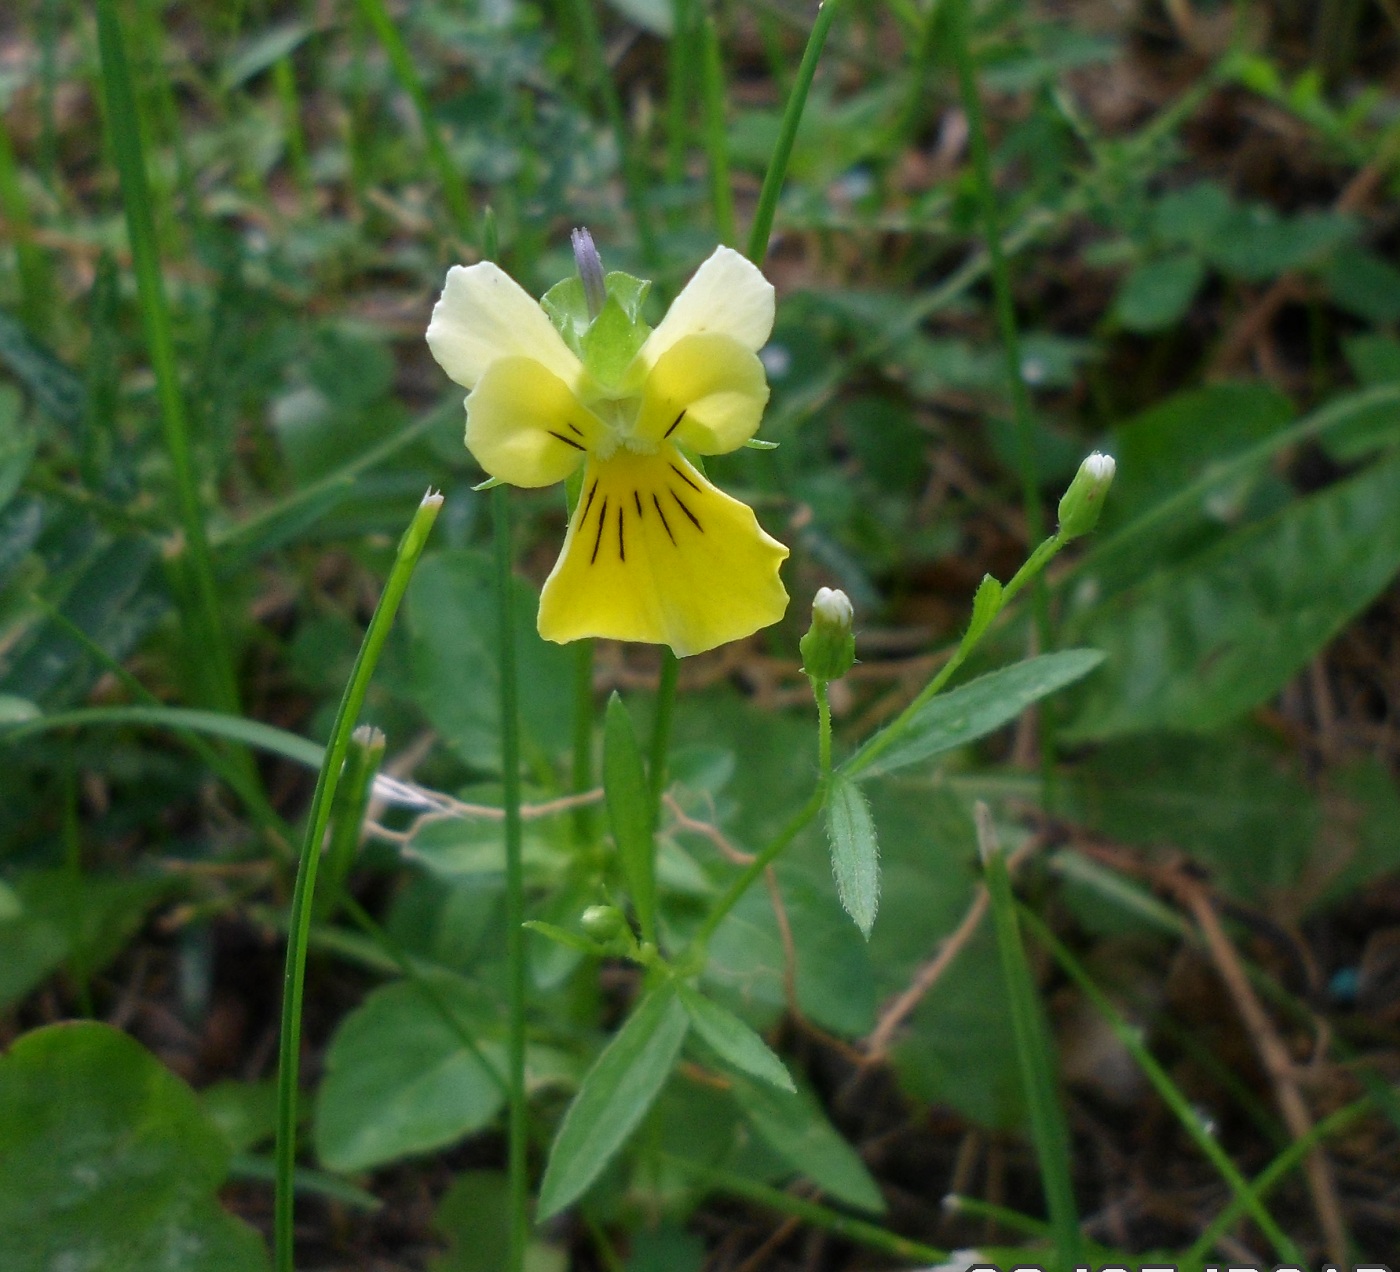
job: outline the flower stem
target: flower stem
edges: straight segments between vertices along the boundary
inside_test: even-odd
[[[760,268],[766,256],[777,205],[799,127],[823,47],[842,0],[824,0],[811,31],[781,122],[779,135],[760,192],[750,233],[747,255]]]
[[[824,784],[829,781],[832,765],[832,739],[831,716],[827,681],[816,677],[811,677],[810,682],[819,713],[819,735],[818,739],[819,761],[821,780]]]
[[[492,491],[499,640],[501,754],[502,761],[506,874],[506,906],[509,1015],[507,1044],[509,1223],[508,1272],[522,1272],[528,1235],[528,1133],[524,1072],[527,981],[521,817],[520,751],[509,491],[502,485]]]
[[[574,721],[572,751],[571,787],[574,794],[582,794],[591,789],[593,783],[594,667],[594,642],[590,638],[575,642],[573,648],[573,667]],[[592,840],[593,812],[591,806],[581,805],[572,813],[579,849],[585,848]]]
[[[330,740],[323,757],[307,821],[290,911],[279,1054],[274,1222],[277,1272],[293,1272],[293,1172],[296,1152],[297,1090],[305,969],[316,876],[329,817],[353,731],[373,673],[397,610],[442,503],[442,495],[428,492],[399,544],[397,556],[365,635],[331,729]]]
[[[666,786],[669,751],[678,678],[679,660],[670,647],[663,647],[662,660],[650,749],[650,778],[654,808],[653,825],[659,825],[660,802]]]

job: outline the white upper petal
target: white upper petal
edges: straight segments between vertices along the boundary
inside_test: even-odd
[[[471,390],[491,363],[503,357],[517,356],[535,359],[573,390],[583,375],[579,359],[569,350],[536,300],[492,262],[483,262],[469,266],[453,266],[448,272],[442,294],[434,307],[426,338],[434,357],[453,380]]]
[[[755,265],[733,249],[721,246],[701,265],[637,355],[648,368],[679,339],[692,334],[711,333],[729,336],[756,353],[767,342],[774,324],[775,294],[772,286]]]

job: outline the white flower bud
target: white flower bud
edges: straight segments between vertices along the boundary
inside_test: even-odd
[[[806,674],[813,679],[827,682],[842,678],[855,663],[855,644],[853,630],[854,608],[849,598],[842,590],[823,587],[815,595],[812,608],[813,616],[811,627],[799,642]]]
[[[1083,461],[1058,507],[1059,535],[1064,542],[1090,532],[1097,523],[1104,501],[1115,475],[1116,463],[1112,456],[1095,452]]]

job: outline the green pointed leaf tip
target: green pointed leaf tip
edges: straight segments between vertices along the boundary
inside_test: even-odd
[[[1002,605],[1003,587],[997,579],[987,573],[983,578],[974,597],[973,610],[968,629],[962,640],[960,648],[969,649],[978,642],[988,627],[1000,612]]]
[[[603,778],[606,807],[613,835],[644,939],[654,940],[655,894],[655,874],[652,827],[652,801],[630,715],[618,694],[614,692],[610,698],[605,714]]]
[[[594,374],[599,374],[586,350],[586,339],[593,325],[582,280],[575,275],[563,279],[548,290],[541,299],[541,306],[567,345],[587,363]],[[651,282],[616,271],[606,275],[605,282],[608,300],[599,320],[615,305],[621,322],[609,320],[617,333],[609,339],[616,339],[625,328],[634,343],[633,354],[651,331],[639,315],[651,288]]]
[[[672,987],[666,985],[649,994],[594,1062],[560,1125],[541,1186],[538,1207],[539,1219],[547,1219],[580,1198],[629,1137],[656,1098],[671,1071],[688,1031],[689,1017]]]
[[[953,691],[934,697],[904,725],[899,739],[879,753],[872,746],[884,733],[877,734],[843,766],[847,775],[865,777],[889,773],[979,739],[1015,719],[1026,707],[1090,673],[1104,660],[1104,654],[1094,649],[1077,649],[1043,655],[981,677]]]
[[[781,1090],[792,1092],[796,1090],[793,1080],[782,1062],[757,1033],[730,1011],[688,987],[680,986],[678,993],[697,1035],[728,1064]]]
[[[880,884],[878,846],[873,818],[864,795],[855,781],[837,774],[833,779],[826,806],[827,831],[830,839],[832,867],[841,904],[865,936],[869,938],[878,906]]]
[[[881,1214],[887,1207],[877,1185],[857,1153],[831,1123],[817,1101],[804,1089],[792,1094],[739,1079],[735,1082],[731,1093],[757,1134],[791,1166],[837,1201],[870,1213]]]

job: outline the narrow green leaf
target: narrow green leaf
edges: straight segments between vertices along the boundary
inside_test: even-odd
[[[698,1035],[725,1061],[744,1072],[790,1093],[796,1089],[791,1077],[783,1063],[756,1032],[730,1011],[688,987],[680,986],[677,991]]]
[[[841,904],[868,940],[878,906],[879,892],[879,865],[876,832],[869,806],[856,781],[838,773],[833,777],[826,804],[827,828],[831,846],[831,860]]]
[[[578,1199],[627,1140],[650,1106],[669,1075],[688,1030],[689,1017],[670,985],[651,992],[595,1061],[564,1118],[553,1145],[539,1195],[539,1217],[546,1220]]]
[[[1090,673],[1105,657],[1096,649],[1075,649],[1040,656],[983,676],[958,689],[936,696],[905,723],[903,735],[874,759],[865,759],[885,733],[876,734],[841,769],[849,776],[872,776],[896,771],[987,735],[1016,718],[1026,707]]]
[[[614,691],[607,706],[604,731],[603,783],[608,816],[644,940],[655,942],[655,890],[652,809],[651,796],[631,718],[619,695]]]
[[[789,1094],[741,1080],[735,1082],[732,1093],[757,1133],[787,1163],[835,1199],[870,1213],[883,1213],[886,1207],[877,1185],[855,1150],[844,1140],[812,1096],[804,1090]]]
[[[960,643],[960,650],[970,651],[977,643],[1001,610],[1003,590],[1001,583],[990,574],[985,574],[974,597],[972,613],[968,628]]]
[[[532,919],[523,924],[526,929],[533,931],[561,946],[590,955],[599,954],[599,948],[596,943],[581,935],[547,922]]]

